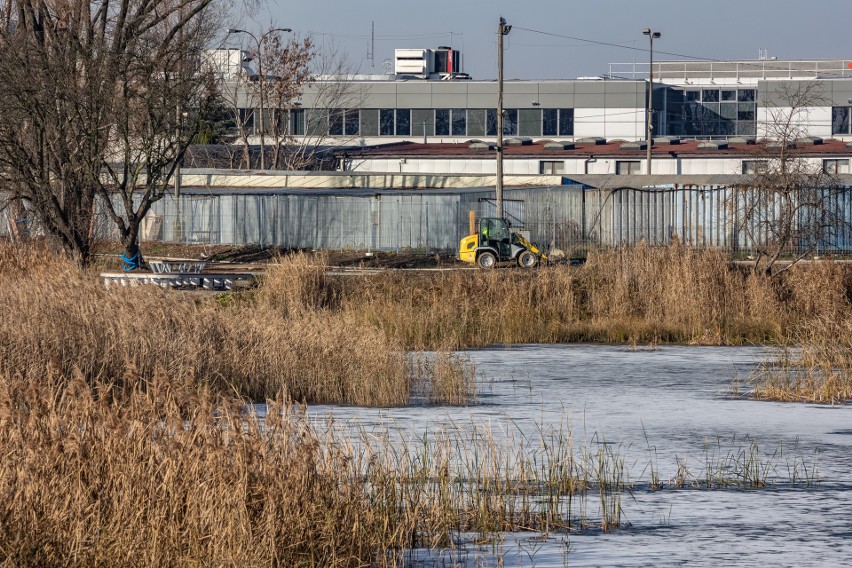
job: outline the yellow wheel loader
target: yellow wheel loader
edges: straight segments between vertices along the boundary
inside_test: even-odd
[[[494,268],[498,262],[513,261],[519,266],[525,268],[532,268],[547,260],[547,256],[537,247],[518,232],[511,229],[511,225],[507,220],[498,218],[480,218],[476,224],[470,224],[475,229],[472,234],[461,239],[458,259],[476,265],[482,268]]]

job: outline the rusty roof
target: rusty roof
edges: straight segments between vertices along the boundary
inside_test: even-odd
[[[494,149],[470,149],[471,143],[427,143],[401,142],[377,146],[340,149],[337,153],[368,158],[402,158],[491,159],[494,155]],[[551,140],[540,140],[527,145],[504,145],[504,157],[509,158],[547,158],[625,157],[643,158],[646,154],[646,149],[625,149],[621,146],[629,141],[623,140],[609,140],[602,144],[576,142],[574,149],[545,149],[545,144]],[[704,144],[707,140],[683,140],[676,144],[654,143],[651,154],[655,157],[751,157],[758,158],[765,157],[772,152],[767,143],[752,143],[728,142],[727,149],[699,149],[699,144]],[[852,147],[848,147],[845,141],[829,139],[819,144],[798,145],[790,151],[796,156],[852,156]]]

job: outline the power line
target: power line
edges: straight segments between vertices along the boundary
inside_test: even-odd
[[[643,52],[647,53],[649,49],[615,43],[576,37],[537,30],[516,26],[516,29],[543,35],[598,45],[613,47],[634,51]],[[671,52],[656,50],[657,53],[678,57],[702,61],[707,61],[722,62],[726,60],[721,60]]]

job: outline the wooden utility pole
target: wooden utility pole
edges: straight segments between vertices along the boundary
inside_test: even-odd
[[[506,24],[506,20],[500,16],[498,26],[498,90],[497,113],[497,141],[496,148],[497,162],[496,185],[496,196],[497,218],[503,218],[503,37],[509,34],[512,26]]]

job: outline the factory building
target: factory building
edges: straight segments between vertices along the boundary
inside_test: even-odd
[[[333,77],[319,77],[283,112],[268,108],[263,121],[268,130],[270,120],[282,121],[289,136],[326,145],[369,146],[403,141],[453,144],[496,139],[497,81],[479,81],[459,71],[463,60],[459,51],[443,47],[435,49],[397,49],[394,64],[384,75]],[[798,102],[795,124],[803,136],[827,139],[852,140],[852,60],[798,60],[654,62],[651,109],[655,136],[702,139],[772,138],[772,123],[779,113],[789,112],[794,95],[807,91],[806,100]],[[506,80],[504,86],[504,136],[566,141],[593,138],[631,142],[645,139],[648,116],[648,66],[611,64],[608,74],[571,80]],[[235,50],[226,50],[228,55],[213,55],[210,60],[228,63],[217,67],[226,92],[230,90],[254,136],[260,133],[257,88],[257,71],[249,54]],[[254,82],[237,80],[239,74],[254,78]],[[235,53],[241,62],[234,66]]]

